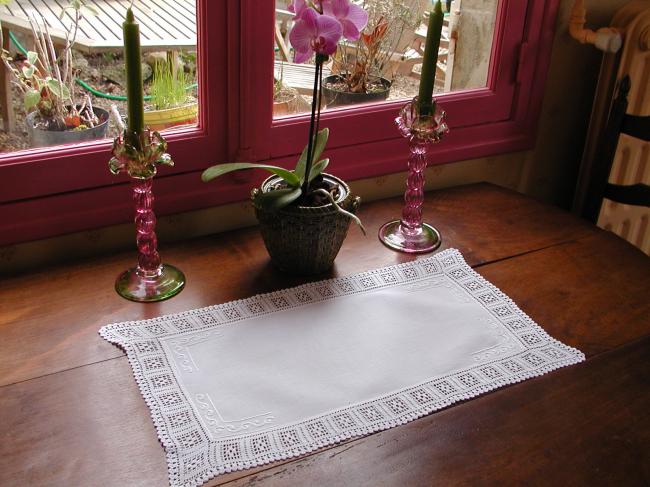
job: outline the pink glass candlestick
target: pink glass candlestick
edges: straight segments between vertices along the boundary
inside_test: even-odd
[[[185,285],[185,277],[181,271],[175,267],[167,264],[162,264],[157,248],[157,238],[155,233],[156,217],[153,210],[153,201],[152,184],[157,164],[173,164],[170,156],[165,153],[166,143],[159,133],[146,130],[140,137],[139,144],[140,148],[136,148],[126,143],[122,135],[115,140],[113,151],[114,156],[109,163],[110,170],[115,174],[125,172],[131,176],[135,213],[136,237],[138,252],[138,265],[120,274],[115,282],[115,289],[123,298],[140,302],[153,302],[167,299],[179,293]]]
[[[388,222],[379,229],[379,239],[388,247],[405,253],[424,253],[431,252],[441,245],[441,236],[438,230],[429,224],[422,222],[422,207],[424,200],[424,185],[425,179],[424,172],[428,163],[428,154],[433,144],[438,142],[444,133],[449,132],[445,120],[445,112],[434,102],[435,109],[433,115],[427,116],[419,116],[417,96],[413,101],[403,107],[396,122],[402,135],[409,141],[410,155],[408,162],[408,171],[407,182],[401,219]]]

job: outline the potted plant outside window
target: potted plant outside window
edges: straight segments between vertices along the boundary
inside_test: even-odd
[[[5,67],[12,75],[12,82],[23,95],[24,109],[28,112],[25,122],[31,145],[37,147],[80,142],[106,137],[109,116],[106,110],[93,106],[89,94],[82,97],[76,95],[73,68],[73,48],[77,31],[77,26],[82,15],[82,9],[88,9],[82,0],[74,0],[66,8],[74,11],[74,21],[62,51],[57,55],[44,20],[38,21],[34,18],[28,19],[31,26],[36,51],[29,51],[24,61],[13,60],[8,51],[2,50],[2,61]]]
[[[173,69],[172,63],[155,63],[153,78],[150,87],[150,105],[144,113],[144,122],[152,130],[157,131],[176,126],[196,123],[198,112],[198,101],[188,91],[191,81],[190,76],[181,69]]]
[[[339,178],[324,172],[330,160],[322,157],[330,131],[326,128],[319,130],[322,90],[322,65],[336,51],[338,42],[343,35],[352,40],[356,39],[367,22],[367,16],[363,10],[346,0],[322,0],[316,4],[302,0],[293,0],[291,7],[296,15],[290,38],[295,50],[295,63],[305,62],[315,55],[316,63],[308,141],[293,170],[270,165],[246,163],[220,164],[205,170],[201,179],[208,181],[232,171],[257,168],[266,170],[272,173],[259,187],[253,190],[251,196],[264,242],[274,264],[280,269],[289,273],[305,275],[322,273],[330,269],[346,235],[351,220],[355,221],[363,231],[360,220],[355,215],[361,200],[353,196],[347,184]],[[331,16],[326,13],[332,2],[345,5],[348,15]]]
[[[274,116],[283,116],[292,114],[297,112],[299,108],[300,95],[297,90],[286,85],[285,84],[283,79],[284,71],[284,66],[282,63],[279,78],[274,78],[273,101],[273,112]]]
[[[421,2],[417,0],[364,0],[363,5],[369,16],[367,24],[357,41],[342,40],[341,45],[332,62],[332,74],[324,79],[323,86],[324,103],[330,107],[384,100],[388,98],[393,81],[395,66],[404,61],[404,55],[420,24],[422,13]],[[340,16],[341,8],[337,2],[332,2],[332,13]]]

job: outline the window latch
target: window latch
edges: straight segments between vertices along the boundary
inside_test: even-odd
[[[516,84],[520,84],[524,75],[524,69],[526,66],[526,59],[528,54],[529,48],[529,42],[525,41],[520,44],[518,57],[517,61],[517,65],[515,81]]]

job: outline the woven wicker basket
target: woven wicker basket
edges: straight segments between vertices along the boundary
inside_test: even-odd
[[[351,219],[339,213],[331,203],[320,207],[289,206],[278,211],[270,212],[254,205],[261,232],[265,245],[273,263],[276,267],[285,272],[298,275],[311,275],[326,272],[331,268],[346,235]],[[325,179],[339,186],[340,196],[337,202],[340,207],[350,212],[355,213],[360,203],[360,197],[353,197],[347,184],[340,179],[328,174],[322,174]],[[271,176],[264,181],[259,189],[253,189],[252,198],[259,192],[265,192],[281,180],[276,176]]]

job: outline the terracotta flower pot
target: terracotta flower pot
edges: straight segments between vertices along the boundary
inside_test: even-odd
[[[298,275],[311,275],[326,272],[331,268],[345,238],[350,224],[350,218],[338,212],[332,203],[320,207],[288,206],[278,211],[268,211],[254,205],[261,232],[265,245],[273,263],[276,267],[285,272]],[[338,205],[349,212],[356,213],[361,199],[353,196],[347,184],[337,177],[323,173],[325,180],[338,186],[339,190]],[[278,176],[271,176],[264,181],[259,189],[254,189],[252,195],[253,199],[258,192],[266,192],[281,180]]]
[[[297,90],[286,90],[283,95],[279,100],[274,99],[273,108],[273,115],[277,117],[282,116],[290,115],[296,113],[298,110],[298,100],[299,94]]]

